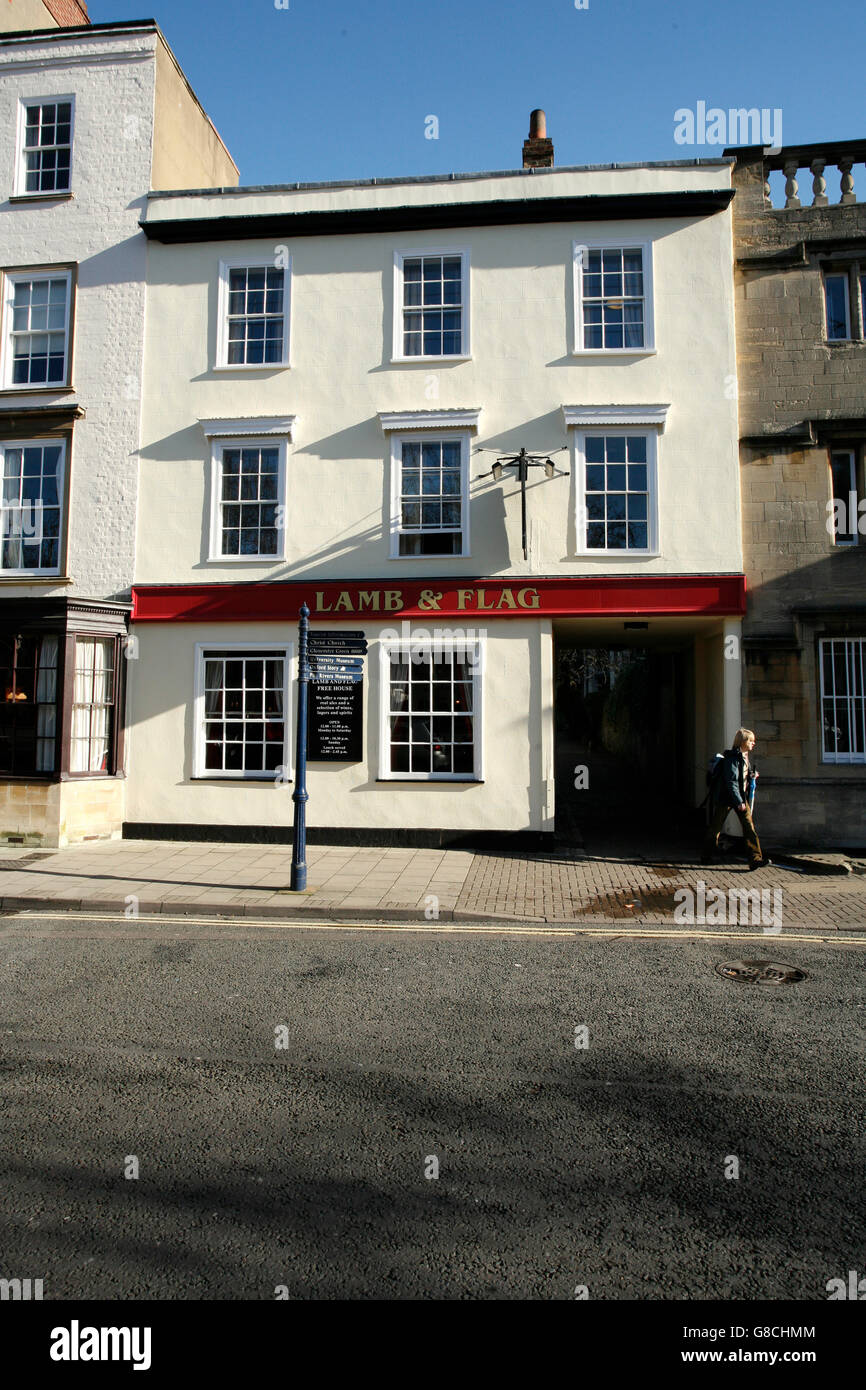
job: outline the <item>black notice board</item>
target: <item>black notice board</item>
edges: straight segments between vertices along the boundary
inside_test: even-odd
[[[363,760],[363,672],[352,671],[344,674],[337,671],[322,671],[313,675],[309,683],[309,696],[307,756],[310,761],[344,761],[359,762]]]

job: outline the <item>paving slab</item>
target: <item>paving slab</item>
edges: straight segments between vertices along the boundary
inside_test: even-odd
[[[761,913],[779,908],[782,928],[866,933],[866,863],[824,853],[811,856],[825,877],[804,871],[802,854],[749,874],[745,864],[728,860],[706,867],[691,859],[680,861],[595,854],[567,846],[530,855],[511,851],[423,850],[330,846],[310,849],[307,892],[288,892],[291,858],[289,847],[111,840],[50,851],[0,851],[0,910],[30,908],[125,910],[134,896],[139,914],[152,911],[253,916],[342,918],[375,920],[547,922],[554,925],[616,923],[689,928],[689,919],[680,921],[684,904],[695,903],[694,925],[700,925],[699,893],[713,903],[724,897],[724,911],[735,923],[762,923]],[[437,899],[438,915],[428,917],[432,899]]]

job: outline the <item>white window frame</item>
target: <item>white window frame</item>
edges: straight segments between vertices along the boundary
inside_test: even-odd
[[[213,370],[229,372],[264,372],[290,368],[291,322],[292,256],[287,254],[285,266],[278,266],[271,258],[250,256],[219,261],[218,316],[216,342],[216,358]],[[282,359],[277,362],[247,363],[228,363],[228,323],[230,272],[237,269],[262,269],[282,269],[284,277]]]
[[[72,667],[72,696],[69,753],[69,777],[74,778],[96,778],[113,776],[117,742],[120,681],[119,662],[121,647],[116,634],[93,632],[75,632],[74,637]],[[89,644],[101,643],[108,643],[111,656],[112,670],[109,702],[98,702],[92,699],[81,701],[76,700],[79,673],[78,663],[79,651]],[[106,768],[74,768],[76,745],[86,741],[89,764],[92,747],[98,736],[94,735],[94,713],[101,708],[107,710]],[[86,739],[75,737],[75,711],[81,709],[88,710],[88,731]],[[89,693],[94,694],[96,667],[94,654],[93,681]]]
[[[393,294],[392,363],[423,363],[471,360],[471,269],[470,248],[466,246],[425,246],[411,249],[394,250],[393,259]],[[406,355],[403,351],[403,268],[405,260],[429,257],[455,256],[461,256],[461,289],[462,301],[461,352],[454,354],[428,355],[424,354]]]
[[[484,698],[486,659],[486,641],[482,636],[465,641],[436,641],[433,629],[418,625],[414,638],[391,640],[382,637],[379,642],[379,692],[380,698],[379,757],[379,780],[457,783],[482,783],[485,779],[484,736]],[[472,682],[474,748],[474,769],[473,773],[392,771],[390,767],[391,757],[390,728],[390,661],[392,654],[404,656],[411,665],[413,651],[446,651],[471,652]],[[430,645],[421,638],[423,633]]]
[[[269,784],[275,782],[279,772],[256,772],[207,769],[206,764],[205,710],[205,653],[209,651],[231,651],[241,653],[274,652],[284,656],[284,746],[281,766],[284,771],[283,780],[292,780],[291,752],[292,710],[292,693],[295,677],[294,644],[279,641],[269,642],[234,642],[213,639],[195,643],[194,653],[193,748],[193,780],[256,782]]]
[[[391,433],[391,480],[390,559],[411,562],[423,561],[436,563],[461,560],[471,556],[470,543],[470,499],[469,480],[470,432],[466,429],[442,430],[420,429]],[[401,502],[402,484],[402,447],[404,442],[448,442],[459,441],[461,452],[461,519],[462,547],[459,553],[407,555],[400,552],[400,538],[401,534],[412,535],[435,534],[435,531],[414,530],[403,532],[401,524],[402,516]]]
[[[641,423],[638,419],[626,417],[620,422],[581,423],[574,428],[572,445],[575,475],[575,512],[576,554],[589,558],[603,558],[607,560],[658,557],[661,553],[659,508],[658,497],[658,440],[661,427],[658,423]],[[589,548],[586,542],[586,437],[602,437],[614,435],[647,438],[648,526],[648,544],[646,549],[625,548],[621,549]]]
[[[74,172],[76,111],[74,94],[69,93],[60,95],[47,95],[35,97],[19,97],[18,108],[17,149],[15,177],[15,197],[33,199],[70,198],[72,194]],[[70,158],[69,187],[65,189],[45,190],[26,190],[26,150],[25,146],[26,116],[27,108],[36,106],[55,105],[67,102],[71,104],[70,137]]]
[[[617,238],[595,239],[585,242],[574,240],[572,244],[573,268],[572,282],[573,293],[574,341],[570,355],[577,356],[627,357],[652,355],[657,352],[655,335],[653,252],[653,241],[639,238]],[[585,348],[584,340],[583,251],[603,251],[607,249],[636,249],[642,252],[644,295],[644,345],[640,347],[606,348]]]
[[[859,497],[857,485],[858,465],[857,451],[852,448],[837,448],[829,448],[828,468],[831,493],[831,504],[838,496],[833,490],[833,459],[842,456],[847,457],[849,466],[849,478],[848,489],[843,499],[846,511],[850,511],[852,497],[854,503],[853,522],[852,532],[848,538],[840,540],[834,526],[832,537],[833,545],[845,548],[858,545],[859,539]]]
[[[284,562],[286,558],[287,461],[289,435],[265,434],[252,435],[227,433],[209,436],[211,447],[210,482],[210,511],[209,562],[224,564],[271,564]],[[269,555],[230,555],[222,553],[221,499],[222,455],[224,448],[275,447],[279,450],[277,515],[283,521],[278,527],[277,552]]]
[[[72,270],[65,266],[40,266],[2,270],[2,312],[0,329],[0,390],[16,393],[43,392],[55,392],[69,389],[71,378],[72,337],[71,333],[73,285]],[[31,383],[14,383],[12,379],[14,366],[12,326],[13,302],[15,286],[20,282],[30,282],[41,279],[52,280],[66,280],[66,307],[64,327],[64,378],[57,382]]]
[[[819,638],[818,666],[819,664],[820,690],[819,735],[821,747],[821,760],[822,764],[843,765],[866,765],[866,731],[863,727],[863,723],[866,719],[866,698],[861,709],[861,740],[864,744],[864,751],[860,753],[827,753],[825,745],[824,720],[824,699],[831,698],[826,692],[824,674],[824,648],[828,643],[841,642],[859,647],[859,652],[855,652],[854,659],[859,661],[862,680],[866,678],[866,637],[858,638]],[[857,702],[855,698],[849,694],[846,698],[852,727],[854,722],[854,713]]]
[[[850,269],[834,269],[826,268],[823,273],[824,313],[824,324],[825,342],[834,343],[852,341],[852,330]],[[839,279],[843,281],[846,331],[844,337],[829,337],[829,303],[827,293],[827,282],[831,279]]]
[[[3,490],[2,481],[5,471],[5,453],[7,449],[23,450],[29,447],[60,447],[59,467],[60,473],[58,492],[58,562],[56,567],[7,569],[2,566],[2,551],[0,551],[0,580],[15,577],[46,577],[62,575],[65,551],[67,468],[67,448],[65,439],[57,437],[40,437],[27,439],[0,438],[0,543],[6,539],[6,520],[2,496]]]

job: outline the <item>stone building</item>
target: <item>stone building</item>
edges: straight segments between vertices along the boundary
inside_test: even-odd
[[[728,149],[733,158],[735,267],[741,473],[748,600],[744,631],[744,722],[756,730],[761,771],[759,817],[763,836],[782,842],[858,848],[866,844],[866,410],[866,203],[857,200],[852,169],[863,166],[866,141],[789,146],[774,154],[759,147]]]
[[[125,812],[124,659],[134,562],[147,242],[137,223],[149,188],[237,183],[237,170],[153,21],[88,24],[84,5],[3,0],[0,39],[0,468],[2,479],[0,559],[0,842],[53,846],[89,836],[119,835]]]

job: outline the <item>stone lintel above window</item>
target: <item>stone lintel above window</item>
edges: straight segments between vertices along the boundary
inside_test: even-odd
[[[207,439],[218,438],[262,437],[269,436],[286,438],[293,443],[293,433],[297,416],[292,415],[283,417],[253,417],[210,419],[200,419],[199,422]]]
[[[657,427],[663,433],[670,408],[669,403],[637,406],[618,405],[596,406],[561,406],[566,427],[597,428],[629,428],[643,426]]]
[[[480,413],[480,407],[475,409],[454,409],[419,411],[380,412],[378,417],[384,433],[404,431],[430,429],[435,430],[460,429],[477,430]]]

